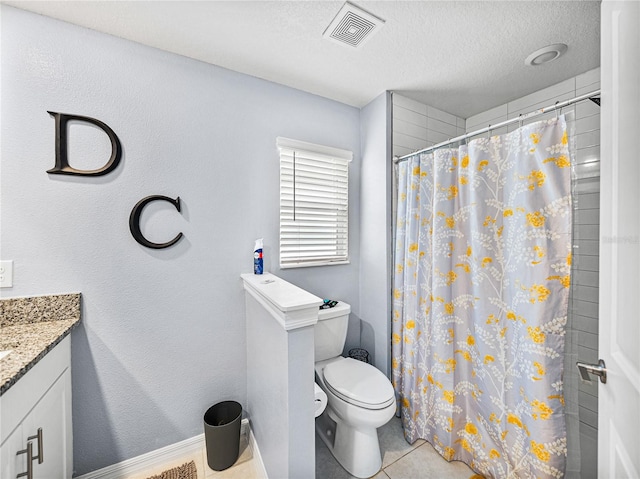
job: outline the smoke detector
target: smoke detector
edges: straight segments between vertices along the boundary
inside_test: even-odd
[[[537,66],[542,64],[547,63],[556,59],[566,52],[568,48],[566,44],[560,43],[556,43],[537,50],[528,56],[525,60],[525,65],[530,66]]]
[[[349,2],[346,2],[336,16],[323,33],[323,37],[343,45],[348,45],[355,48],[359,48],[376,32],[384,25],[385,21]]]

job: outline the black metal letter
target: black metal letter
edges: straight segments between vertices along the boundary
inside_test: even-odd
[[[56,157],[56,162],[55,167],[47,171],[47,173],[54,174],[78,175],[85,176],[99,176],[108,174],[116,168],[120,161],[122,153],[121,145],[117,136],[111,128],[103,122],[93,118],[77,115],[66,114],[48,111],[49,114],[54,117],[55,121],[56,137],[55,141]],[[68,164],[67,151],[67,123],[71,120],[75,120],[90,123],[102,129],[107,135],[111,142],[112,152],[108,162],[101,168],[93,170],[80,170],[72,167]]]
[[[180,213],[181,209],[180,202],[180,196],[175,199],[160,195],[154,195],[143,198],[135,205],[130,215],[129,223],[131,234],[138,243],[146,247],[156,249],[161,249],[169,247],[178,242],[184,234],[181,232],[174,238],[170,241],[165,243],[155,243],[151,242],[144,237],[140,229],[140,218],[143,208],[149,203],[153,201],[160,200],[166,201],[174,205],[174,206]]]

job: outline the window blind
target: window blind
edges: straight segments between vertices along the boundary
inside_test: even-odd
[[[348,166],[352,153],[347,151],[280,138],[277,143],[280,151],[280,268],[287,268],[348,263]]]

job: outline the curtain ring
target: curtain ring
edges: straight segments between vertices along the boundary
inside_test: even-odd
[[[558,119],[559,115],[558,111],[557,106],[559,102],[559,101],[560,100],[556,101],[554,106],[554,110],[556,114],[556,119]]]
[[[518,122],[519,124],[519,128],[522,128],[523,124],[523,121],[522,114],[519,114],[519,118]]]
[[[489,123],[487,132],[488,134],[487,139],[490,139],[491,135],[491,123],[490,125]]]

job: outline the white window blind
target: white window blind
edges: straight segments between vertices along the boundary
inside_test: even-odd
[[[348,263],[348,166],[353,154],[349,151],[278,137],[277,142],[280,153],[280,268],[287,268]]]

